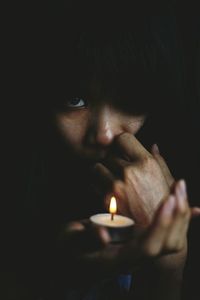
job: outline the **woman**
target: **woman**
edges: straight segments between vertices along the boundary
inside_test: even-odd
[[[100,25],[97,20],[92,25],[71,29],[69,21],[53,26],[46,50],[45,79],[42,90],[48,89],[50,93],[35,100],[31,109],[25,116],[26,124],[30,124],[26,145],[30,145],[31,158],[27,155],[25,161],[31,161],[29,172],[25,174],[27,186],[19,211],[26,212],[16,230],[18,247],[12,262],[23,286],[27,287],[30,299],[97,299],[176,299],[180,299],[183,273],[187,254],[187,230],[193,216],[200,214],[199,207],[190,207],[185,179],[177,180],[180,176],[179,171],[175,170],[181,160],[175,165],[172,173],[159,150],[160,146],[169,154],[174,149],[170,147],[170,142],[177,141],[177,134],[180,128],[176,123],[177,118],[181,121],[180,107],[181,103],[181,82],[178,47],[174,30],[173,18],[155,18],[140,15],[133,18],[122,26],[115,19],[112,26]],[[111,243],[111,239],[106,229],[94,229],[88,220],[92,214],[106,210],[110,195],[115,195],[118,200],[118,210],[120,214],[128,216],[135,221],[135,233],[129,241],[116,245]],[[168,160],[173,164],[180,154],[177,149],[177,156]]]

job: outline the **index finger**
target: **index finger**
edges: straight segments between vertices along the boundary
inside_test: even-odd
[[[126,156],[127,157],[131,160],[137,160],[147,156],[151,156],[151,153],[147,151],[143,145],[138,141],[134,135],[126,132],[127,133],[120,134],[120,135],[116,137],[115,142],[117,146]]]

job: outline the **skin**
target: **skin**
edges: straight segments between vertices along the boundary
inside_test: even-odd
[[[150,152],[137,140],[135,136],[145,122],[145,115],[138,116],[130,115],[118,109],[109,101],[103,100],[98,105],[93,103],[87,105],[82,98],[76,101],[68,100],[66,110],[56,114],[56,126],[67,144],[77,156],[86,159],[90,159],[93,163],[94,184],[97,190],[103,191],[102,198],[106,206],[111,194],[115,195],[118,200],[118,212],[133,218],[136,224],[136,233],[133,239],[123,244],[113,245],[105,228],[94,228],[89,225],[87,220],[78,220],[67,224],[60,236],[60,241],[67,241],[69,254],[75,270],[79,269],[74,275],[77,283],[79,279],[78,272],[81,281],[86,267],[90,275],[88,275],[85,284],[91,285],[97,280],[109,274],[118,274],[122,272],[134,272],[139,264],[144,273],[141,277],[143,281],[142,290],[137,289],[135,297],[149,299],[150,293],[153,299],[180,299],[180,295],[182,276],[187,253],[187,231],[192,215],[200,215],[200,209],[189,207],[186,184],[184,180],[175,181],[164,159],[159,152],[158,145],[153,145]],[[148,261],[148,269],[155,275],[145,280],[145,261]],[[88,248],[82,245],[81,241],[86,239],[90,242]],[[111,152],[112,148],[120,150],[121,156]],[[145,289],[145,284],[151,279],[151,285]],[[74,248],[79,250],[74,252]],[[98,274],[96,278],[93,274]],[[143,294],[145,290],[148,294]]]
[[[85,104],[81,98],[77,107],[78,108],[69,107],[67,111],[57,114],[56,118],[59,129],[69,147],[79,156],[83,158],[93,159],[97,161],[105,158],[109,148],[116,136],[118,136],[124,132],[128,132],[135,135],[143,125],[146,116],[132,116],[121,112],[110,105],[105,103],[96,107],[92,104],[91,107],[79,107],[78,105]]]

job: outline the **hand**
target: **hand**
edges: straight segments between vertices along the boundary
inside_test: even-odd
[[[158,153],[154,149],[155,155],[147,151],[134,136],[128,133],[124,133],[116,138],[113,147],[121,152],[121,159],[119,156],[113,155],[109,157],[102,163],[97,163],[94,169],[97,184],[100,190],[104,190],[106,195],[109,192],[116,195],[118,199],[118,211],[122,214],[128,215],[134,219],[137,225],[144,226],[148,226],[151,222],[154,214],[159,205],[169,194],[174,181],[174,179],[164,161]],[[109,193],[106,198],[106,204],[109,200]]]
[[[118,199],[118,211],[122,214],[128,215],[134,219],[138,228],[141,229],[151,226],[152,220],[157,210],[164,205],[170,194],[173,193],[177,203],[172,220],[174,223],[172,232],[167,239],[164,233],[160,230],[161,222],[160,226],[154,222],[153,224],[158,231],[159,239],[156,234],[155,242],[151,244],[153,248],[150,249],[148,244],[148,250],[147,257],[152,251],[152,254],[161,256],[156,260],[156,264],[160,272],[167,272],[178,267],[182,271],[187,253],[187,244],[186,233],[190,218],[200,214],[200,208],[190,208],[187,199],[185,201],[185,213],[182,212],[181,203],[181,198],[177,196],[181,193],[181,184],[176,183],[166,163],[160,154],[157,146],[153,145],[151,153],[144,148],[135,137],[127,133],[121,135],[116,139],[115,144],[121,151],[122,158],[114,156],[108,159],[103,163],[99,163],[95,166],[95,170],[98,180],[98,185],[105,189],[105,194],[109,189],[109,193],[106,199],[110,201],[110,194],[114,194]],[[174,254],[167,255],[170,248],[174,249]],[[180,239],[175,248],[173,248],[176,239]],[[166,251],[162,240],[166,238]],[[174,202],[174,199],[166,203]],[[180,235],[183,229],[183,236]],[[153,239],[153,234],[149,236]]]
[[[142,145],[132,134],[124,133],[117,137],[114,143],[113,147],[117,148],[121,153],[121,157],[112,154],[102,163],[97,163],[94,168],[95,182],[95,188],[96,192],[100,191],[105,197],[106,206],[108,207],[111,195],[114,194],[118,199],[118,211],[123,214],[133,218],[137,225],[144,227],[149,225],[156,210],[160,204],[173,190],[175,181],[163,157],[160,155],[158,147],[155,143],[152,147],[151,153],[146,150]],[[199,214],[199,208],[194,208],[191,211],[193,217]]]
[[[115,245],[111,243],[110,237],[106,229],[100,227],[92,226],[89,221],[74,222],[67,224],[60,238],[67,264],[73,266],[74,274],[77,283],[79,277],[80,282],[83,281],[85,269],[91,274],[87,278],[89,283],[104,277],[123,272],[133,271],[138,264],[149,259],[159,258],[165,255],[174,254],[181,254],[180,262],[184,262],[185,256],[185,247],[187,231],[191,217],[191,210],[188,204],[187,198],[187,194],[184,181],[182,180],[175,184],[174,193],[170,194],[161,204],[157,210],[150,225],[142,232],[127,243]],[[167,265],[168,269],[172,264],[172,268],[177,267],[172,259],[170,265]],[[158,265],[158,260],[156,262]]]
[[[170,218],[166,218],[166,213],[163,214],[162,227],[168,227],[168,229],[165,233],[159,230],[159,226],[155,226],[160,234],[158,234],[154,241],[150,239],[150,243],[149,243],[148,238],[145,248],[153,254],[158,253],[158,252],[163,240],[163,251],[153,260],[142,267],[135,278],[135,283],[134,298],[144,299],[180,300],[182,287],[183,273],[185,263],[187,255],[187,231],[192,217],[200,215],[200,207],[190,208],[188,204],[186,186],[184,180],[182,180],[174,184],[174,195],[170,196],[168,201],[164,203],[163,209],[166,210],[168,217],[171,213],[171,223]]]

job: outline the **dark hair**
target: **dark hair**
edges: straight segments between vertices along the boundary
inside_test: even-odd
[[[99,98],[103,99],[105,97],[113,100],[116,104],[128,111],[132,110],[134,113],[147,112],[170,107],[170,102],[174,105],[180,97],[182,85],[182,77],[181,55],[179,46],[177,40],[175,19],[173,15],[169,16],[155,16],[144,14],[143,13],[127,15],[128,21],[119,22],[120,14],[116,14],[110,21],[103,16],[101,21],[90,17],[88,22],[88,14],[85,15],[86,21],[82,18],[79,24],[83,21],[83,26],[79,27],[71,23],[72,19],[66,21],[65,19],[58,22],[54,22],[49,37],[49,61],[51,68],[50,72],[52,83],[54,90],[52,94],[53,98],[53,104],[57,105],[66,99],[67,96],[79,96],[78,93],[88,96],[88,92],[87,88],[95,81],[99,84]]]

